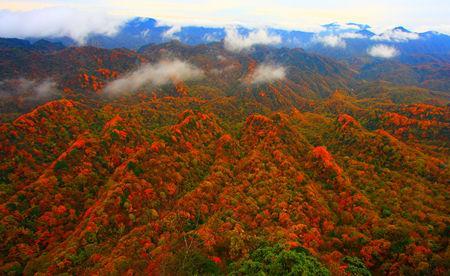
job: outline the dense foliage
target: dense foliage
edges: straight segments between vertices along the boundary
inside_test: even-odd
[[[250,53],[232,54],[217,45],[190,47],[176,43],[148,47],[139,51],[73,48],[33,54],[42,64],[23,54],[26,66],[19,64],[2,74],[8,78],[50,76],[58,80],[62,93],[57,98],[21,109],[3,110],[0,136],[0,274],[31,275],[35,273],[193,275],[197,274],[268,275],[345,275],[396,274],[446,275],[450,270],[449,235],[450,231],[449,170],[450,106],[443,95],[391,84],[359,82],[352,77],[352,71],[338,62],[299,50],[259,48]],[[188,60],[204,70],[205,78],[184,83],[175,82],[157,87],[144,87],[136,92],[110,97],[101,94],[105,83],[134,68],[139,62],[156,61],[168,54]],[[249,71],[268,55],[288,67],[286,79],[264,84],[246,83]],[[12,95],[7,99],[19,106],[19,100]],[[218,74],[212,68],[231,68]]]

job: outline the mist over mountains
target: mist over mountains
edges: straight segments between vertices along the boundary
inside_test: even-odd
[[[353,23],[340,24],[336,23],[327,24],[320,27],[321,31],[315,32],[309,32],[293,30],[286,30],[273,28],[255,29],[242,26],[217,27],[185,26],[178,25],[167,26],[152,18],[134,18],[117,25],[114,30],[110,30],[108,34],[94,34],[87,32],[82,35],[58,36],[54,34],[47,36],[43,33],[34,39],[32,35],[23,34],[20,36],[32,41],[42,38],[53,41],[62,42],[65,46],[82,44],[105,48],[126,48],[136,50],[145,45],[152,43],[157,44],[174,40],[190,45],[195,45],[231,39],[241,36],[250,36],[252,44],[258,44],[258,36],[252,34],[259,32],[273,44],[279,47],[286,47],[293,48],[298,47],[337,57],[346,57],[370,55],[370,47],[380,44],[395,47],[401,55],[418,54],[441,54],[448,53],[450,46],[450,39],[448,35],[430,30],[425,32],[418,33],[410,31],[402,27],[398,27],[379,33],[372,32],[369,25]],[[377,56],[381,58],[390,56]]]

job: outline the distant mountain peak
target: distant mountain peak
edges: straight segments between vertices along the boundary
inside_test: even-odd
[[[376,35],[376,34],[367,29],[363,29],[358,31],[357,31],[354,33],[360,34],[367,37],[371,37]]]
[[[153,18],[141,17],[134,17],[136,18],[132,18],[129,22],[132,22],[140,24],[145,23],[152,23],[156,24],[157,22],[157,20]]]
[[[10,38],[0,38],[0,48],[18,48],[31,50],[50,51],[54,51],[64,49],[65,47],[62,43],[58,42],[52,42],[44,39],[40,39],[32,43],[30,41],[22,39]]]
[[[48,51],[55,50],[60,50],[65,48],[65,46],[60,42],[51,42],[47,40],[43,39],[41,39],[33,43],[33,47],[37,48],[35,49],[46,50],[50,50]]]
[[[333,22],[331,23],[330,23],[322,25],[321,26],[327,29],[335,29],[340,27],[341,25],[337,22]]]
[[[125,24],[124,28],[131,29],[135,28],[139,29],[144,28],[152,28],[156,26],[158,22],[155,19],[151,18],[140,17],[136,17],[131,19]]]
[[[428,31],[420,33],[420,35],[425,35],[429,36],[438,35],[444,35],[444,34],[437,31]]]
[[[323,27],[328,30],[338,30],[355,29],[355,27],[360,30],[366,30],[371,28],[369,25],[365,24],[356,23],[352,22],[344,23],[343,24],[336,22],[332,22],[332,23],[321,25]]]
[[[366,30],[371,28],[371,26],[370,25],[357,23],[352,22],[348,22],[347,24],[346,22],[347,25],[359,27],[362,30]]]
[[[397,26],[399,27],[395,27],[395,28],[391,30],[394,31],[403,32],[407,33],[411,33],[412,32],[402,26]]]

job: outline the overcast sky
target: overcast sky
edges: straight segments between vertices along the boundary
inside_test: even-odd
[[[131,17],[135,16],[152,17],[169,24],[188,25],[219,25],[240,24],[257,27],[262,26],[280,27],[289,29],[314,30],[318,25],[334,22],[352,22],[363,23],[371,25],[374,31],[382,31],[388,28],[401,25],[416,31],[434,30],[450,34],[450,0],[378,0],[374,1],[354,0],[323,0],[317,1],[305,0],[281,0],[277,1],[257,0],[191,1],[181,0],[129,0],[125,1],[115,0],[0,0],[0,9],[4,11],[0,15],[0,26],[6,18],[11,18],[15,13],[23,17],[36,14],[22,12],[52,7],[65,8],[71,8],[90,13],[100,13],[106,16]],[[45,16],[40,20],[47,20]],[[41,11],[41,15],[46,13]]]

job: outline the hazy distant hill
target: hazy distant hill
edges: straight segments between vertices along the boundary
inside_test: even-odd
[[[280,43],[272,46],[280,48],[301,48],[307,51],[340,60],[356,71],[361,71],[360,77],[364,79],[381,79],[399,84],[417,85],[434,90],[443,91],[449,91],[449,85],[446,81],[449,75],[450,51],[450,36],[440,33],[431,31],[420,33],[415,33],[402,27],[397,27],[379,34],[373,33],[368,25],[352,23],[341,25],[334,23],[321,26],[323,30],[318,33],[267,28],[268,35],[280,38]],[[177,27],[160,25],[157,20],[149,18],[134,18],[127,22],[115,36],[93,35],[87,38],[87,45],[103,48],[125,48],[131,50],[137,50],[147,45],[165,43],[175,40],[190,46],[221,42],[226,38],[226,28],[193,26]],[[391,47],[396,54],[388,58],[373,56],[369,54],[371,48],[380,44]],[[46,40],[63,44],[67,46],[76,45],[76,42],[69,38],[45,38]],[[244,37],[254,30],[240,25],[237,29],[238,33]],[[30,41],[37,41],[39,38],[30,38]],[[58,44],[55,49],[59,49],[63,46]],[[394,68],[389,64],[398,64]],[[21,47],[31,47],[25,45]]]
[[[341,58],[366,55],[368,47],[381,43],[394,46],[403,54],[450,54],[450,36],[440,33],[431,31],[420,33],[414,33],[402,27],[397,27],[377,35],[370,31],[370,26],[361,24],[349,23],[343,25],[335,24],[323,25],[323,31],[317,33],[300,31],[291,31],[273,28],[266,29],[270,34],[280,36],[282,42],[277,46],[294,48],[299,47],[315,51],[319,53]],[[120,48],[137,49],[147,44],[167,42],[173,39],[177,39],[183,43],[191,45],[203,44],[223,40],[226,35],[225,28],[217,27],[186,26],[173,29],[173,32],[167,32],[174,27],[161,25],[153,18],[134,18],[127,22],[115,36],[93,35],[87,39],[87,44],[98,47],[111,48]],[[317,38],[329,36],[329,35],[340,36],[346,43],[346,47],[332,47],[321,42]],[[76,43],[69,38],[47,38],[48,40],[61,42],[68,46]],[[244,35],[253,30],[239,25],[238,31]]]

